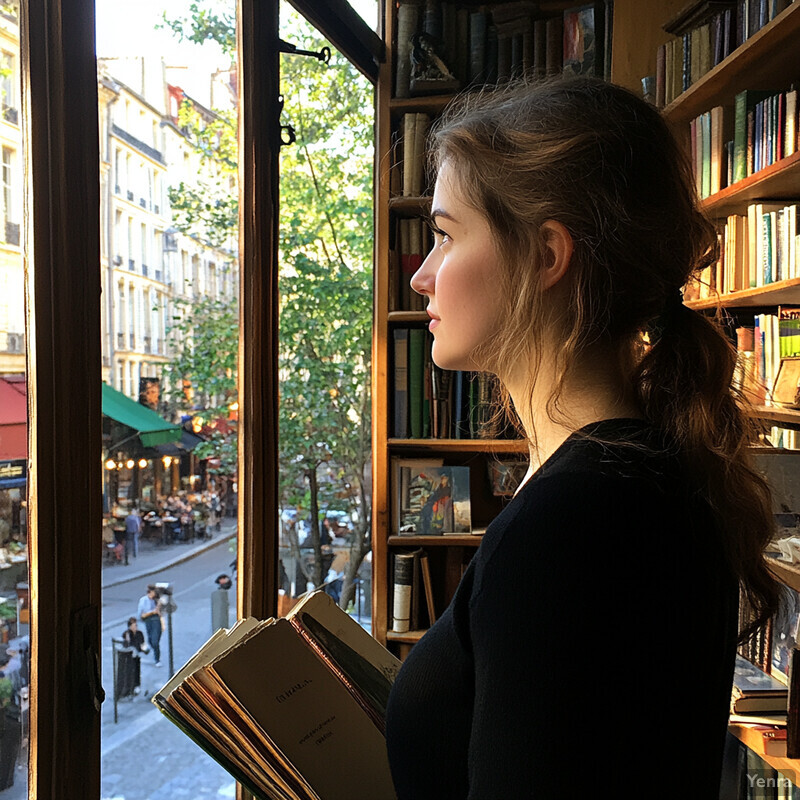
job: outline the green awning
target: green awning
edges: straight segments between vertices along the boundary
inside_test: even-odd
[[[146,406],[136,402],[103,382],[102,387],[102,414],[134,430],[138,433],[143,446],[148,447],[180,441],[181,435],[181,427],[168,422]]]

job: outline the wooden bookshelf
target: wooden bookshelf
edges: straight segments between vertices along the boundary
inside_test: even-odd
[[[775,80],[779,79],[786,85],[800,76],[796,54],[800,32],[800,5],[795,2],[735,50],[731,55],[693,84],[663,110],[665,117],[675,124],[686,124],[713,106],[732,105],[736,94],[746,89],[780,89]]]
[[[433,547],[442,546],[446,547],[455,546],[460,546],[475,547],[479,546],[482,538],[481,534],[449,534],[441,536],[413,535],[393,535],[389,536],[388,541],[389,545],[410,546]]]
[[[414,217],[419,216],[430,208],[431,201],[431,197],[394,196],[389,199],[389,209],[396,214],[401,216]]]
[[[776,282],[760,287],[717,295],[705,299],[685,301],[688,307],[698,310],[707,310],[719,308],[745,308],[800,304],[800,277]]]
[[[522,440],[504,439],[404,439],[390,438],[387,443],[390,447],[404,454],[408,451],[421,451],[479,453],[526,453],[528,449],[527,442]]]
[[[766,197],[779,200],[796,201],[800,198],[800,152],[796,152],[733,184],[703,200],[702,206],[708,215],[716,219],[721,219],[732,213],[740,212],[743,206]]]
[[[791,782],[796,784],[800,778],[800,759],[792,759],[768,755],[764,754],[762,731],[750,725],[740,724],[730,724],[728,730],[740,741],[760,756],[768,765],[782,774]]]

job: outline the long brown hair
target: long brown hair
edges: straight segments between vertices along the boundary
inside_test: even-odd
[[[591,78],[578,78],[511,87],[461,98],[448,109],[431,133],[431,168],[436,175],[444,163],[451,164],[460,198],[484,214],[491,227],[500,261],[506,322],[500,335],[482,345],[474,361],[488,364],[501,375],[522,357],[531,360],[534,378],[542,357],[539,344],[546,311],[536,269],[546,251],[540,226],[548,219],[563,223],[573,239],[568,318],[557,360],[557,385],[546,407],[551,417],[564,416],[558,399],[573,366],[588,347],[600,344],[614,349],[645,417],[665,430],[676,444],[696,484],[707,498],[725,536],[726,555],[753,610],[755,621],[742,632],[742,641],[775,611],[778,589],[762,555],[774,527],[769,488],[751,465],[748,450],[757,433],[731,382],[737,353],[717,321],[682,305],[681,287],[719,256],[715,228],[698,208],[690,162],[657,111],[625,89]]]

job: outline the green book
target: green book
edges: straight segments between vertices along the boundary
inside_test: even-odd
[[[800,356],[800,307],[790,306],[778,306],[779,353],[781,359]]]

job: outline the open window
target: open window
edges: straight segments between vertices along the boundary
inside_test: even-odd
[[[102,277],[98,258],[108,227],[101,228],[99,91],[94,46],[94,3],[89,0],[22,0],[19,7],[21,87],[19,106],[24,148],[24,244],[26,271],[26,330],[29,424],[28,519],[30,550],[31,679],[29,797],[101,797],[100,714],[103,692],[100,664],[103,461],[103,397],[100,381],[104,301],[119,288],[125,312],[140,320],[142,347],[157,348],[165,325],[157,294],[130,292],[130,282],[110,286]],[[238,612],[264,617],[277,611],[279,526],[278,357],[279,156],[281,137],[279,2],[275,0],[239,0],[237,7],[240,220],[239,279],[240,296],[238,514]],[[382,57],[382,40],[347,3],[339,2],[293,3],[373,83],[377,78]],[[163,263],[156,255],[174,245],[172,230],[148,229],[111,215],[103,222],[128,243],[116,254],[122,264],[137,258],[153,272]],[[107,158],[137,186],[135,199],[153,208],[163,202],[164,184],[158,170],[140,173],[121,148]],[[136,137],[147,148],[152,126]],[[220,287],[223,267],[215,261],[214,279]],[[7,212],[13,212],[14,199],[9,192]],[[133,386],[123,368],[120,378]]]

